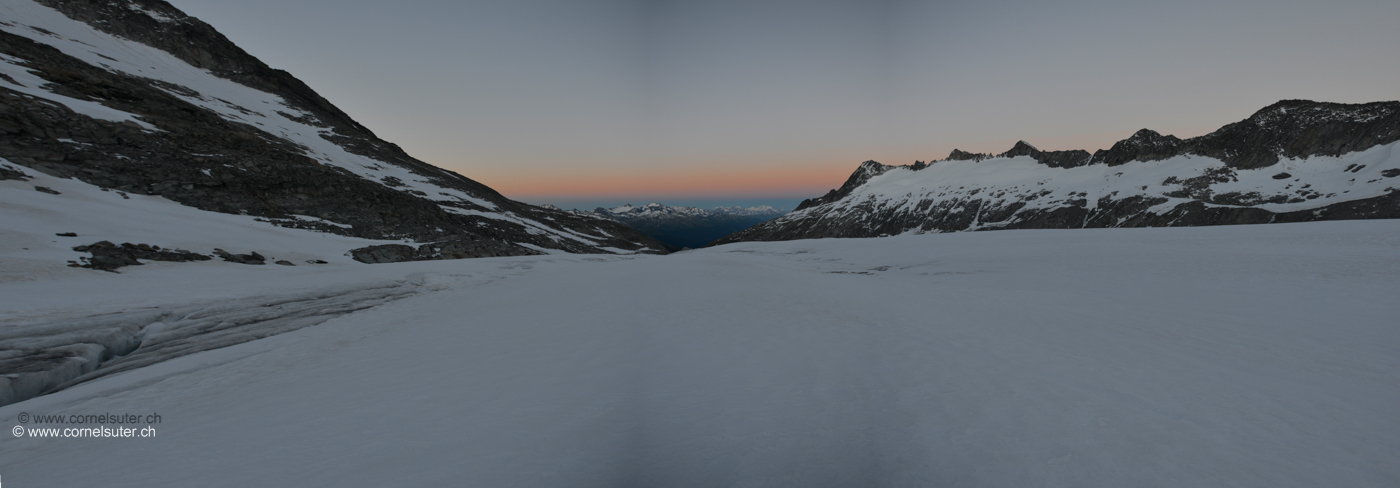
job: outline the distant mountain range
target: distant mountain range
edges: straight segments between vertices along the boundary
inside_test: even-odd
[[[467,177],[424,163],[378,137],[287,72],[269,68],[208,25],[159,0],[11,0],[0,6],[0,179],[12,183],[3,197],[7,211],[45,215],[45,222],[68,222],[86,245],[106,239],[167,246],[180,241],[192,251],[207,256],[219,247],[242,253],[310,254],[325,260],[346,256],[365,263],[554,253],[665,253],[661,244],[621,224],[513,201]],[[184,216],[190,210],[245,217],[241,219],[210,218],[198,234],[167,226],[132,235],[133,226],[154,214],[137,199]],[[308,235],[327,233],[343,237],[338,251],[248,241],[250,228],[300,228]],[[80,212],[76,209],[94,199],[105,202]]]
[[[786,211],[769,206],[749,207],[719,207],[709,210],[696,207],[685,207],[667,206],[657,203],[652,203],[642,206],[626,205],[609,209],[599,207],[590,212],[573,211],[577,214],[621,222],[636,229],[643,234],[667,244],[671,250],[702,247],[724,236],[783,215]]]
[[[1144,129],[1102,151],[1042,151],[1023,141],[1004,153],[993,155],[953,150],[945,160],[895,167],[872,161],[863,162],[840,188],[801,203],[794,212],[722,238],[717,243],[837,237],[873,237],[909,233],[1046,228],[1144,227],[1271,223],[1355,219],[1400,218],[1400,102],[1345,104],[1290,99],[1265,107],[1246,119],[1196,138],[1182,139]]]

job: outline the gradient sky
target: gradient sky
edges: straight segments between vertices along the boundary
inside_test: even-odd
[[[597,202],[780,200],[817,196],[840,184],[864,159],[896,164],[943,158],[953,149],[1001,153],[1021,138],[1044,150],[1104,148],[1144,127],[1183,137],[1202,135],[1281,99],[1297,98],[1350,103],[1400,99],[1400,2],[1393,0],[1079,1],[714,1],[168,0],[177,7],[204,20],[269,65],[290,71],[366,126],[420,159],[476,179],[515,199],[532,203]]]

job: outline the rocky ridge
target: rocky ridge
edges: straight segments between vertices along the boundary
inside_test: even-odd
[[[871,237],[908,233],[1028,228],[1139,227],[1217,225],[1400,217],[1400,138],[1400,102],[1346,104],[1287,99],[1261,109],[1248,118],[1197,138],[1182,139],[1144,129],[1104,150],[1041,151],[1023,140],[999,155],[954,150],[942,161],[896,166],[864,161],[844,184],[821,197],[804,201],[795,212],[715,241],[781,240],[832,237]]]

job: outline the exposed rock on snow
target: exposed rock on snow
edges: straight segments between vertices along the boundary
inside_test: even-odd
[[[92,258],[80,258],[81,263],[74,263],[73,266],[109,271],[114,271],[120,267],[138,265],[143,264],[137,259],[180,262],[211,260],[211,256],[180,250],[169,250],[143,243],[139,244],[125,243],[119,246],[107,241],[100,241],[93,244],[74,247],[74,251],[92,253]]]
[[[357,261],[365,263],[389,263],[413,261],[508,256],[542,254],[538,251],[528,249],[522,250],[498,242],[488,241],[470,242],[454,241],[423,244],[417,247],[400,244],[391,244],[371,246],[350,250],[352,257]]]
[[[266,258],[256,252],[244,254],[233,254],[221,249],[215,249],[213,253],[225,261],[242,264],[257,265],[261,265],[265,264]]]
[[[6,164],[0,164],[0,180],[18,180],[22,181],[30,179],[24,172],[17,169]]]

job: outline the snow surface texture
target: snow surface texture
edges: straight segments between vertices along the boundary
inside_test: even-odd
[[[0,408],[0,421],[18,426],[17,416],[159,412],[157,438],[57,439],[6,436],[0,443],[0,473],[14,486],[954,486],[1317,486],[1400,487],[1400,335],[1394,291],[1400,288],[1400,221],[1378,220],[1221,227],[1006,231],[734,244],[664,256],[540,256],[358,266],[297,267],[154,263],[113,274],[78,269],[41,280],[0,282],[5,308],[30,323],[101,312],[122,314],[224,298],[231,314],[266,297],[351,288],[373,295],[414,288],[408,296],[280,335],[187,355]]]

